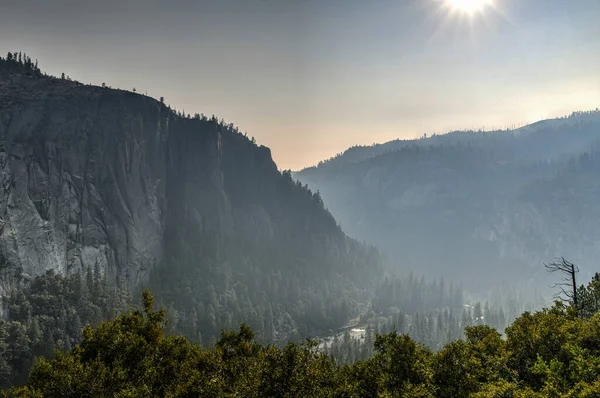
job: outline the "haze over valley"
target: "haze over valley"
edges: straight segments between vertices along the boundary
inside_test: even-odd
[[[529,0],[285,1],[78,1],[0,0],[0,395],[8,397],[284,397],[519,398],[600,397],[600,135],[599,24],[600,4],[591,1]]]
[[[563,118],[541,121],[518,129],[486,132],[458,131],[416,140],[399,140],[368,147],[353,147],[336,157],[300,171],[295,176],[321,194],[325,202],[345,231],[355,238],[375,244],[385,252],[392,269],[445,277],[477,290],[486,291],[502,280],[512,283],[524,282],[542,289],[547,283],[542,263],[563,255],[577,262],[586,278],[593,276],[599,251],[600,232],[595,223],[598,208],[600,128],[600,111],[575,112]]]

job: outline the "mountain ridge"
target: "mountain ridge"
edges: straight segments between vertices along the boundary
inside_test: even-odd
[[[268,148],[260,147],[230,124],[202,116],[186,117],[178,115],[161,102],[139,94],[45,76],[39,71],[14,61],[0,60],[0,212],[3,222],[0,234],[0,255],[3,265],[21,271],[28,278],[52,269],[61,275],[85,272],[95,268],[113,284],[124,277],[133,293],[148,284],[162,304],[169,307],[178,330],[194,339],[209,342],[220,330],[246,319],[265,341],[284,340],[295,336],[305,337],[344,325],[348,318],[356,315],[360,305],[368,299],[368,289],[378,276],[378,252],[347,237],[325,207],[319,195],[293,180],[289,173],[280,174]]]
[[[573,209],[583,199],[590,206],[584,183],[567,190],[568,194],[552,202],[553,209],[549,210],[537,193],[535,201],[525,200],[527,191],[547,190],[548,195],[556,195],[538,181],[555,181],[555,187],[577,183],[576,178],[552,180],[587,159],[588,164],[593,164],[600,142],[600,111],[573,113],[570,117],[541,122],[515,130],[491,132],[459,132],[408,142],[394,141],[375,148],[356,148],[317,166],[295,173],[295,177],[321,193],[329,208],[347,233],[357,239],[363,239],[379,247],[389,256],[394,268],[452,277],[468,271],[466,286],[481,288],[483,281],[521,276],[545,281],[541,264],[563,254],[578,263],[584,271],[593,274],[593,259],[598,253],[597,245],[576,240],[577,230],[585,225],[591,231],[582,214],[574,213],[567,219],[567,209]],[[588,185],[595,186],[599,174],[587,169]],[[560,232],[545,232],[549,227]],[[600,229],[592,235],[600,237]]]
[[[315,169],[327,167],[333,167],[365,161],[371,158],[383,155],[389,152],[393,152],[409,146],[420,146],[449,144],[463,142],[470,142],[491,135],[495,134],[504,138],[537,133],[541,129],[545,127],[556,129],[562,125],[588,123],[594,123],[600,121],[600,110],[574,112],[567,116],[557,118],[541,120],[515,129],[493,130],[456,130],[443,134],[436,134],[414,139],[398,139],[371,145],[359,145],[351,147],[335,156],[320,162],[316,166],[311,166],[295,171],[295,175],[310,172]]]

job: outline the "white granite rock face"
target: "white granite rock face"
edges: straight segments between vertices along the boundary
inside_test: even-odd
[[[164,146],[167,134],[160,119],[161,109],[154,101],[139,96],[133,97],[123,94],[109,99],[97,90],[92,90],[74,101],[67,97],[36,99],[23,96],[9,106],[0,107],[0,247],[2,256],[12,265],[20,266],[25,274],[36,275],[51,269],[62,274],[80,271],[99,265],[103,272],[124,274],[134,286],[145,278],[148,270],[162,258],[163,245],[166,163]]]

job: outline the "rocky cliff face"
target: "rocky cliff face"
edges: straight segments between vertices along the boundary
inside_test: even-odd
[[[211,239],[222,240],[237,234],[242,230],[252,230],[251,239],[270,240],[275,232],[269,207],[259,199],[275,193],[273,181],[281,178],[268,148],[255,146],[248,139],[213,120],[198,120],[179,117],[165,106],[150,98],[127,92],[89,86],[57,79],[35,78],[17,73],[2,73],[0,78],[0,175],[1,253],[9,263],[20,266],[30,275],[53,269],[62,273],[74,272],[97,264],[105,271],[126,275],[134,286],[146,279],[149,270],[164,258],[164,236],[168,227],[192,220],[204,232],[210,231]],[[329,215],[330,229],[339,239],[341,232]],[[241,207],[249,211],[240,215]]]
[[[106,271],[125,273],[134,284],[143,280],[148,269],[159,261],[163,254],[161,240],[164,228],[166,177],[167,173],[165,145],[169,139],[169,123],[171,116],[167,109],[147,97],[89,87],[73,83],[5,74],[0,81],[0,213],[2,230],[0,236],[2,254],[9,263],[20,266],[26,274],[38,274],[49,269],[65,273],[97,265]]]
[[[368,288],[377,276],[377,252],[347,238],[317,195],[278,170],[267,147],[259,147],[231,126],[213,119],[181,117],[161,103],[146,96],[42,76],[39,72],[23,71],[21,67],[4,68],[0,58],[0,267],[14,269],[30,277],[51,269],[64,275],[96,268],[112,282],[124,276],[132,291],[149,284],[163,305],[177,307],[177,317],[187,320],[179,330],[201,340],[218,334],[221,327],[235,327],[236,322],[247,321],[267,339],[286,338],[291,334],[314,335],[324,328],[339,327],[367,300]]]

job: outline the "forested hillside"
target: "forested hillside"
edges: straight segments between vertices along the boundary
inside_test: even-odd
[[[415,142],[390,144],[395,150],[366,148],[302,173],[326,184],[322,194],[295,180],[290,171],[280,172],[266,149],[230,123],[200,114],[190,115],[143,95],[45,75],[27,55],[18,53],[0,60],[0,388],[28,384],[6,393],[20,396],[325,396],[485,397],[512,393],[514,397],[597,393],[596,370],[581,363],[597,361],[593,333],[600,301],[598,281],[580,289],[583,304],[567,308],[559,305],[532,315],[526,312],[546,304],[530,280],[526,298],[516,286],[499,283],[509,271],[527,277],[522,265],[546,259],[560,248],[582,248],[574,256],[579,262],[598,247],[594,240],[599,158],[595,141],[597,113],[576,115],[550,127],[545,124],[516,132],[462,133]],[[342,208],[342,222],[359,237],[369,237],[393,254],[387,258],[403,270],[415,269],[416,273],[386,273],[377,248],[347,237],[324,203]],[[564,239],[573,222],[587,234],[584,239]],[[497,287],[484,296],[470,294],[472,285]],[[578,133],[568,146],[561,129],[575,126]],[[153,300],[145,287],[150,287],[163,311],[153,311]],[[537,230],[568,231],[540,237]],[[297,345],[311,336],[320,340]],[[538,137],[550,138],[542,146]],[[546,341],[557,333],[559,341]]]
[[[320,193],[328,207],[342,226],[351,236],[369,241],[385,251],[393,267],[462,282],[467,290],[485,290],[499,281],[539,281],[538,286],[546,286],[538,265],[559,255],[566,255],[580,265],[586,277],[590,276],[599,253],[600,229],[596,220],[600,204],[595,199],[600,178],[597,163],[600,134],[600,111],[574,113],[569,117],[544,121],[515,130],[487,132],[456,132],[410,141],[396,141],[371,147],[354,147],[335,158],[297,173],[298,178]]]
[[[242,324],[238,332],[224,332],[213,347],[199,347],[182,337],[164,334],[165,312],[153,310],[153,299],[148,290],[144,292],[144,311],[135,311],[94,328],[85,327],[81,343],[66,354],[59,354],[51,361],[43,359],[35,365],[26,386],[14,388],[6,396],[26,397],[59,396],[130,396],[277,397],[284,396],[319,397],[433,397],[447,398],[538,397],[565,397],[592,398],[600,395],[600,315],[596,312],[600,305],[600,283],[597,279],[578,290],[586,299],[577,305],[557,303],[553,307],[533,313],[525,312],[507,329],[505,339],[494,329],[484,325],[466,327],[464,339],[453,341],[437,352],[432,352],[406,335],[395,332],[375,336],[371,344],[374,355],[368,359],[342,365],[329,356],[319,352],[315,341],[299,345],[291,343],[282,348],[257,344],[251,329]]]
[[[464,326],[483,323],[482,310],[500,330],[522,310],[539,306],[516,296],[505,301],[508,290],[488,303],[467,298],[458,284],[414,275],[384,277],[377,249],[346,237],[319,195],[292,178],[290,171],[280,172],[271,159],[268,148],[260,147],[232,124],[199,114],[192,116],[171,109],[161,101],[127,91],[85,85],[67,78],[46,77],[26,55],[11,56],[0,60],[0,181],[1,228],[0,233],[2,316],[0,327],[0,384],[5,387],[24,382],[31,366],[42,357],[51,358],[54,351],[67,352],[81,341],[80,331],[87,324],[94,326],[125,311],[144,286],[150,286],[169,321],[165,331],[204,345],[214,343],[223,328],[234,329],[242,321],[253,327],[256,342],[282,344],[317,336],[325,342],[320,350],[332,353],[340,363],[371,357],[374,333],[398,330],[435,350],[461,336]],[[352,326],[368,330],[360,341],[345,338]]]
[[[128,311],[132,304],[124,279],[120,284],[110,283],[99,275],[99,269],[89,270],[84,274],[78,273],[65,277],[55,274],[52,270],[31,280],[25,280],[26,276],[4,266],[0,271],[6,294],[3,297],[3,318],[0,322],[0,388],[5,388],[26,382],[31,366],[41,358],[52,358],[55,350],[67,353],[81,341],[81,329],[87,325],[97,326],[102,320],[106,320]],[[10,286],[5,285],[10,280]]]
[[[448,145],[467,144],[471,147],[488,147],[493,146],[495,156],[508,160],[512,159],[533,160],[546,160],[557,155],[572,155],[577,153],[588,146],[590,140],[598,140],[598,135],[592,125],[600,121],[600,113],[597,109],[593,111],[579,111],[562,118],[544,120],[515,129],[495,130],[491,131],[477,130],[454,131],[444,134],[425,135],[419,139],[397,140],[369,146],[355,146],[329,159],[322,161],[315,167],[309,167],[302,171],[313,171],[317,169],[337,169],[401,149],[413,146]]]
[[[352,363],[370,358],[373,354],[373,343],[377,334],[386,334],[395,331],[402,334],[407,334],[413,340],[434,351],[442,349],[446,344],[464,337],[464,329],[471,326],[488,325],[501,332],[524,312],[531,312],[546,306],[549,301],[539,293],[529,292],[525,293],[514,286],[505,284],[498,286],[486,295],[484,300],[471,296],[458,285],[440,280],[428,280],[424,277],[416,278],[410,273],[408,276],[391,278],[387,277],[377,287],[370,306],[354,324],[337,333],[320,339],[320,349],[329,354],[339,363]]]
[[[82,84],[67,77],[57,78],[44,75],[30,57],[19,53],[0,60],[0,251],[7,274],[24,276],[18,280],[3,280],[1,292],[4,297],[27,292],[36,277],[51,271],[60,276],[86,275],[92,269],[110,286],[124,286],[128,292],[139,293],[144,286],[151,286],[159,302],[169,309],[170,327],[199,342],[208,343],[225,327],[234,327],[243,320],[253,327],[262,342],[279,342],[313,336],[342,326],[368,304],[373,287],[380,276],[378,251],[346,237],[317,194],[292,179],[289,172],[279,172],[267,147],[257,145],[231,123],[198,114],[192,116],[172,109],[160,101],[132,92]],[[8,321],[23,321],[9,308],[3,312]]]

